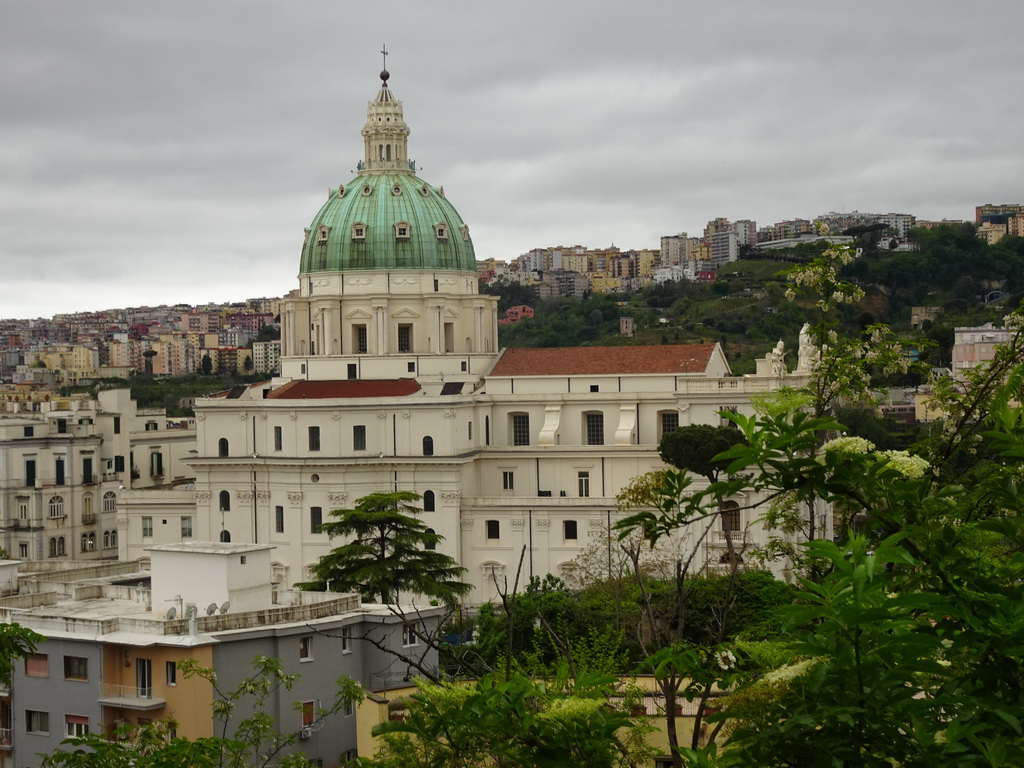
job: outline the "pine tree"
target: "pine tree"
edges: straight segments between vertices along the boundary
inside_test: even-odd
[[[420,510],[411,504],[421,497],[409,491],[372,493],[357,500],[354,508],[334,510],[330,514],[335,520],[324,523],[320,529],[332,537],[343,537],[351,540],[322,557],[312,569],[317,580],[297,585],[304,590],[359,591],[367,600],[378,600],[383,604],[396,602],[401,591],[448,603],[454,602],[472,587],[458,580],[465,571],[453,558],[434,549],[443,538],[431,530],[418,517]]]

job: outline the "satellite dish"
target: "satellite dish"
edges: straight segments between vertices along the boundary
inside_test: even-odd
[[[196,617],[198,612],[197,606],[193,604],[188,606],[186,613],[186,618],[190,620]]]
[[[165,620],[172,620],[176,618],[177,612],[176,607],[172,606],[167,611],[165,615]]]
[[[221,605],[219,610],[220,614],[226,614],[230,607],[230,601],[226,601]]]
[[[218,609],[218,605],[214,602],[209,605],[206,610],[206,615],[213,615]]]

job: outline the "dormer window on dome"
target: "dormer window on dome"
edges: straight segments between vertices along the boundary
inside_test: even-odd
[[[367,228],[365,224],[361,222],[357,222],[352,225],[352,240],[365,240]]]
[[[343,197],[345,194],[346,190],[344,185],[343,184],[338,186],[337,193],[338,197]]]
[[[394,225],[395,231],[395,236],[397,240],[410,240],[410,225],[406,222],[402,221],[397,223]]]
[[[362,194],[365,196],[370,196],[373,191],[371,185],[367,184],[362,188]]]
[[[322,225],[318,227],[317,234],[317,242],[322,244],[327,242],[330,229],[330,227],[324,226]]]
[[[435,230],[437,239],[443,241],[448,241],[448,227],[446,223],[439,223],[435,225]]]
[[[392,187],[391,191],[393,195],[398,196],[402,195],[402,189],[400,185],[397,184]]]
[[[419,189],[420,194],[425,197],[429,194],[430,189],[427,184],[423,184]]]

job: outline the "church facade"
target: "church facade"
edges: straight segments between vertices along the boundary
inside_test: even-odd
[[[750,413],[750,394],[802,383],[805,377],[787,372],[778,349],[759,362],[757,375],[734,377],[719,345],[498,350],[496,298],[478,293],[474,251],[469,229],[440,188],[421,180],[408,156],[409,129],[385,73],[363,129],[364,155],[355,178],[333,189],[303,235],[297,287],[283,301],[281,377],[196,402],[198,450],[194,460],[195,539],[272,545],[275,581],[284,588],[308,577],[308,568],[336,544],[318,529],[334,509],[351,507],[360,497],[376,491],[405,490],[420,494],[424,522],[445,539],[438,546],[468,569],[472,604],[494,599],[499,585],[561,571],[587,546],[608,539],[608,527],[621,517],[614,497],[633,477],[663,467],[656,448],[663,432],[683,425],[720,422],[722,409]],[[744,510],[704,536],[681,535],[676,547],[703,546],[708,563],[718,564],[730,541],[744,547],[764,537],[753,511]],[[179,540],[173,523],[163,531],[149,519],[147,528],[129,506],[126,557],[144,555],[143,547]]]

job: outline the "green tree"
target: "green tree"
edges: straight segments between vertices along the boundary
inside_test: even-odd
[[[209,354],[204,354],[201,360],[201,372],[204,376],[208,376],[212,373],[213,367],[213,363],[211,358]]]
[[[715,426],[698,424],[681,427],[664,434],[659,445],[659,453],[663,461],[677,468],[705,477],[711,482],[717,480],[718,474],[729,462],[715,461],[716,457],[744,439],[742,433],[730,426]]]
[[[0,623],[0,681],[6,686],[10,685],[12,673],[16,662],[34,653],[37,644],[45,639],[43,636],[16,623]]]
[[[468,593],[472,586],[458,580],[465,571],[453,558],[435,550],[443,538],[429,529],[418,517],[420,510],[411,503],[421,498],[411,491],[373,493],[358,500],[354,508],[334,510],[330,514],[335,520],[324,523],[321,530],[332,537],[345,537],[351,540],[321,558],[312,568],[316,580],[298,585],[303,589],[337,591],[356,590],[368,599],[377,599],[383,604],[395,603],[401,591],[449,603]]]

